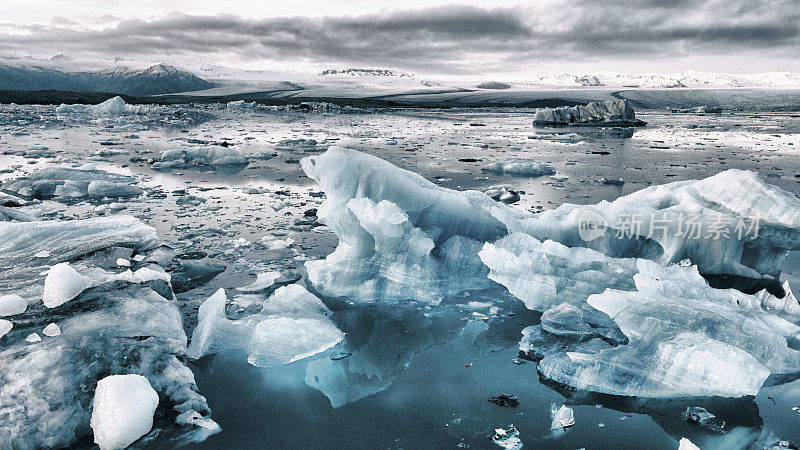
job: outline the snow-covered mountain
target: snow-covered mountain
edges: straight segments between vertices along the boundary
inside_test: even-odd
[[[186,70],[162,63],[142,67],[142,64],[121,62],[91,69],[83,68],[76,64],[71,64],[69,58],[60,55],[48,61],[41,61],[29,59],[0,59],[0,90],[22,90],[26,91],[51,90],[82,92],[101,92],[134,95],[152,95],[209,89],[215,85]]]

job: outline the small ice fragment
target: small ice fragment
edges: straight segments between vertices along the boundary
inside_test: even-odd
[[[10,294],[1,296],[0,297],[0,317],[10,316],[23,313],[27,308],[27,304],[23,298],[15,294]]]
[[[573,409],[562,404],[560,408],[553,402],[551,405],[551,415],[552,417],[551,430],[569,427],[575,424]]]
[[[65,262],[54,265],[50,268],[44,282],[43,297],[44,305],[49,308],[53,308],[73,299],[91,285],[91,280],[87,277],[81,275],[67,263]]]
[[[13,327],[13,323],[9,321],[4,319],[0,319],[0,338],[1,338],[10,331]]]
[[[60,327],[57,324],[53,323],[49,323],[43,330],[43,334],[46,336],[50,337],[59,336],[61,333]]]
[[[150,431],[153,424],[153,416],[159,402],[158,395],[146,378],[140,375],[131,374],[129,375],[114,375],[106,377],[98,382],[95,392],[90,424],[94,434],[94,441],[102,450],[125,448]]]
[[[129,261],[126,259],[122,258],[118,258],[116,261],[116,265],[119,267],[130,267],[131,265],[130,261]]]
[[[257,292],[267,290],[274,285],[274,284],[281,276],[280,272],[272,271],[258,274],[256,280],[251,284],[247,286],[236,288],[242,292]]]
[[[144,261],[143,260],[147,257],[144,255],[136,255],[131,258],[135,261],[138,262]]]
[[[505,393],[501,393],[500,395],[493,397],[489,398],[489,401],[499,406],[516,408],[519,404],[518,397],[513,395]]]
[[[513,424],[511,424],[508,430],[501,428],[495,429],[495,435],[491,438],[494,443],[500,447],[509,450],[518,450],[524,447],[520,438],[520,434]]]
[[[51,252],[47,250],[43,250],[38,252],[34,255],[36,258],[46,258],[50,256],[51,254]]]
[[[679,442],[679,446],[678,450],[699,450],[701,449],[694,444],[688,439],[684,437],[682,437]]]
[[[30,333],[25,339],[27,342],[32,343],[38,342],[42,340],[40,335],[36,333]]]

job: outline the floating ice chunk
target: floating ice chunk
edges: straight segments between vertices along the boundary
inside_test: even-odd
[[[209,147],[207,148],[191,148],[168,150],[162,153],[160,161],[153,164],[152,167],[164,169],[179,168],[186,168],[208,166],[234,166],[239,165],[243,166],[248,164],[247,158],[240,156],[235,149],[227,147]]]
[[[580,389],[617,395],[652,397],[697,396],[719,396],[736,397],[756,394],[770,373],[795,373],[800,365],[800,352],[789,348],[787,339],[798,334],[800,327],[777,316],[763,311],[758,298],[730,289],[715,289],[708,286],[695,267],[671,266],[665,268],[649,260],[637,260],[638,273],[634,277],[636,291],[609,290],[588,297],[588,304],[609,316],[629,339],[629,343],[592,352],[576,349],[547,356],[540,362],[538,370],[546,378]]]
[[[552,419],[551,426],[551,430],[554,430],[571,426],[575,424],[573,409],[563,404],[559,408],[556,403],[551,403],[551,415]]]
[[[227,103],[226,109],[229,111],[239,111],[249,109],[254,109],[257,107],[257,103],[255,101],[248,103],[243,100],[238,100],[236,101],[231,101]]]
[[[51,255],[50,251],[46,250],[42,250],[44,251],[37,252],[34,256],[37,258],[47,258],[51,256]]]
[[[157,393],[146,378],[140,375],[131,374],[129,375],[114,375],[108,376],[99,381],[95,390],[91,419],[91,425],[94,435],[94,441],[102,450],[111,449],[124,449],[150,431],[153,425],[153,417],[159,402],[159,398]]]
[[[326,318],[298,318],[271,316],[255,325],[251,341],[248,362],[256,367],[265,367],[293,362],[322,352],[332,347],[342,340],[344,334]]]
[[[187,351],[189,358],[198,359],[203,356],[231,349],[242,349],[248,354],[248,362],[256,366],[263,367],[288,363],[322,352],[342,340],[343,334],[330,321],[327,316],[330,312],[320,300],[299,285],[293,284],[279,288],[263,302],[261,312],[235,320],[227,319],[225,312],[227,298],[223,289],[219,290],[201,305],[198,312],[198,323]]]
[[[97,116],[116,116],[132,114],[145,115],[157,110],[156,108],[150,106],[140,105],[128,105],[121,97],[117,96],[96,105],[88,105],[76,104],[72,105],[62,104],[56,108],[56,113],[60,114],[77,113],[91,114]]]
[[[64,303],[73,299],[92,284],[91,279],[80,274],[67,263],[66,262],[55,265],[50,268],[44,282],[44,287],[42,296],[45,307],[54,308]]]
[[[134,185],[136,178],[107,172],[97,169],[79,169],[60,167],[47,167],[36,171],[28,175],[3,182],[3,188],[25,196],[41,199],[56,197],[58,199],[104,198],[131,197],[137,197],[142,194],[142,190]]]
[[[523,448],[523,444],[518,431],[512,423],[508,430],[501,428],[495,429],[495,435],[492,437],[492,441],[498,446],[507,450],[519,450]]]
[[[272,287],[275,283],[281,276],[281,272],[272,271],[268,272],[264,272],[257,275],[257,279],[251,284],[247,286],[242,287],[238,287],[237,290],[249,293],[254,292],[265,291]]]
[[[122,258],[118,258],[116,261],[116,265],[119,267],[130,267],[131,265],[130,261],[126,259]]]
[[[0,295],[0,317],[3,317],[15,315],[23,313],[27,308],[27,303],[23,298],[16,294]]]
[[[155,270],[150,267],[142,267],[133,272],[133,275],[136,277],[137,281],[142,283],[154,280],[161,280],[165,281],[169,283],[171,280],[171,275],[163,270],[158,266],[154,266],[161,270]]]
[[[37,333],[32,333],[28,335],[27,335],[25,339],[26,342],[33,343],[39,342],[42,340],[41,336]]]
[[[489,172],[501,174],[509,174],[521,176],[539,176],[556,174],[556,172],[551,164],[540,161],[534,161],[522,159],[513,159],[509,160],[496,162],[483,166],[482,170]]]
[[[13,324],[10,320],[0,319],[0,338],[1,338],[6,334],[13,328]]]
[[[627,99],[609,100],[602,102],[592,102],[586,105],[581,105],[572,107],[542,108],[537,109],[533,121],[534,125],[568,125],[572,124],[579,125],[646,125],[643,121],[636,119],[635,114]]]
[[[778,277],[781,263],[789,250],[800,249],[800,200],[788,192],[766,184],[751,172],[729,170],[704,180],[679,182],[647,188],[611,202],[602,202],[593,209],[607,224],[595,239],[583,240],[580,232],[586,207],[569,205],[535,215],[491,201],[487,196],[473,191],[459,192],[442,188],[375,157],[333,146],[325,154],[302,159],[303,169],[327,194],[316,216],[339,236],[339,247],[324,260],[306,263],[310,282],[323,294],[365,301],[410,299],[435,302],[454,293],[492,285],[485,280],[486,268],[492,269],[489,278],[504,285],[532,309],[544,309],[565,301],[578,306],[588,295],[608,289],[633,290],[632,277],[636,270],[634,258],[650,259],[664,265],[690,258],[704,275],[733,275],[757,279]],[[712,238],[694,238],[678,229],[690,217],[707,230],[719,221],[730,226]],[[632,230],[624,227],[624,220],[633,216],[645,218],[640,228]],[[751,227],[736,232],[738,222]],[[752,227],[752,218],[758,219],[758,228]]]
[[[678,450],[700,450],[700,448],[691,442],[688,438],[682,437],[679,442],[679,446]]]
[[[59,336],[61,333],[60,327],[58,325],[54,323],[50,323],[43,329],[43,333],[45,336],[52,337]]]

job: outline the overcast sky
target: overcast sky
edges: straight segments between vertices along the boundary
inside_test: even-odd
[[[689,69],[726,72],[800,71],[800,0],[643,0],[547,0],[518,3],[479,1],[450,2],[406,0],[402,1],[240,0],[123,0],[0,0],[0,55],[51,55],[62,53],[75,57],[125,57],[147,61],[178,61],[208,63],[254,69],[317,69],[331,67],[384,67],[430,75],[459,75],[475,77],[496,77],[573,71],[680,72]]]

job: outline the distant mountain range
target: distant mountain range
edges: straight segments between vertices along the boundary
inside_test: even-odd
[[[69,69],[53,64],[37,64],[33,63],[13,64],[0,60],[0,90],[30,91],[49,90],[80,92],[101,92],[142,96],[202,90],[214,87],[214,83],[202,79],[191,72],[162,63],[150,66],[143,69],[120,65],[115,65],[107,68],[92,70]]]

